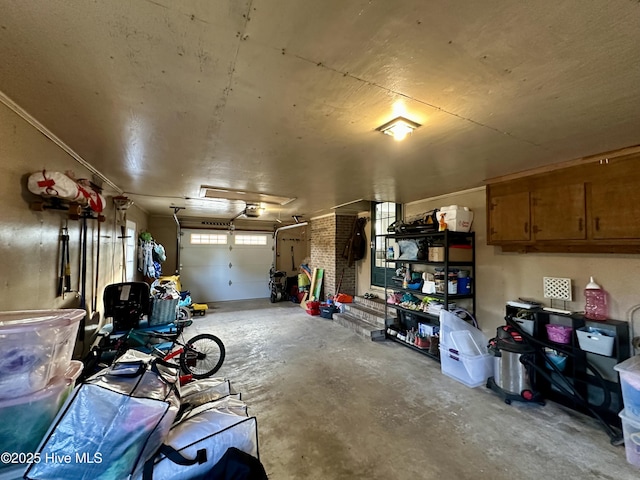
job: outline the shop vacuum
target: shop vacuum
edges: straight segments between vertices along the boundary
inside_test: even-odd
[[[531,384],[531,369],[535,362],[536,348],[525,341],[522,335],[512,325],[505,325],[497,328],[496,337],[489,341],[488,352],[494,356],[494,376],[488,378],[486,386],[501,396],[508,405],[513,401],[534,402],[544,406],[545,403],[540,394],[534,391]]]
[[[501,396],[507,405],[515,401],[531,402],[545,405],[542,395],[538,392],[534,391],[531,382],[534,372],[543,377],[566,395],[571,397],[585,408],[601,425],[610,438],[611,445],[620,445],[624,443],[623,435],[617,428],[607,423],[598,413],[588,400],[581,395],[553,362],[547,362],[544,347],[554,347],[549,343],[535,338],[522,330],[512,317],[508,316],[505,319],[508,324],[497,328],[497,336],[489,341],[488,350],[494,357],[494,376],[488,378],[486,386]],[[585,362],[585,367],[593,374],[595,379],[602,385],[604,396],[602,404],[594,407],[601,408],[607,408],[611,401],[611,396],[607,389],[602,376],[589,362]],[[565,381],[559,381],[550,375],[536,363],[536,355],[541,355],[543,363]]]

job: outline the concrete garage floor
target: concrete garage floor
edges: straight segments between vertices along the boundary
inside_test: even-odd
[[[309,316],[297,305],[287,302],[271,304],[266,300],[215,303],[205,318],[198,318],[188,332],[209,331],[219,336],[227,346],[227,358],[218,375],[230,379],[249,407],[249,414],[257,417],[261,460],[270,479],[489,479],[493,480],[588,479],[640,479],[640,470],[626,462],[624,447],[611,446],[607,435],[594,420],[552,402],[543,407],[519,403],[508,406],[494,393],[483,387],[472,389],[441,374],[440,365],[431,359],[393,342],[370,342],[330,320]]]

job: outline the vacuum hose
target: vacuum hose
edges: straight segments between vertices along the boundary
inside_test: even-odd
[[[604,420],[593,408],[608,409],[611,404],[611,393],[608,389],[604,379],[600,373],[585,359],[585,366],[593,375],[597,380],[601,387],[605,397],[600,405],[593,405],[578,392],[574,386],[563,374],[554,362],[550,361],[546,361],[546,357],[543,353],[545,364],[549,366],[561,377],[566,380],[562,383],[548,374],[544,369],[539,366],[531,356],[524,355],[520,358],[522,363],[531,367],[544,378],[549,382],[554,384],[562,393],[575,399],[599,421],[609,436],[613,445],[621,445],[623,442],[623,436]],[[537,345],[543,347],[556,348],[556,345],[550,343],[536,338],[524,331],[518,323],[513,320],[512,316],[506,316],[505,319],[508,325],[512,327],[524,338],[533,345]],[[570,356],[576,359],[576,356],[568,352],[563,352]]]

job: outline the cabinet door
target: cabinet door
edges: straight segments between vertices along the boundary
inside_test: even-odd
[[[536,188],[532,195],[532,232],[535,240],[578,240],[586,238],[585,212],[585,187],[583,182],[579,184],[565,185],[542,188]]]
[[[591,235],[593,239],[635,239],[640,238],[640,184],[637,179],[613,182],[595,182],[590,185],[590,209]]]
[[[489,243],[497,243],[507,241],[526,241],[530,240],[530,219],[529,192],[519,192],[519,193],[491,196],[489,210],[489,230],[488,235]]]

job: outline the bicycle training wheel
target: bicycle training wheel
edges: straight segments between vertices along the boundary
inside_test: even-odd
[[[223,342],[217,337],[211,334],[199,334],[190,339],[185,346],[179,358],[181,368],[186,372],[192,375],[194,379],[200,379],[209,377],[219,370],[223,363],[225,358],[225,348]]]

